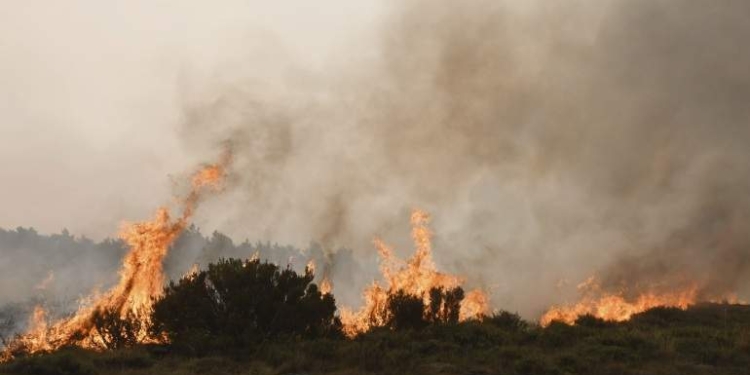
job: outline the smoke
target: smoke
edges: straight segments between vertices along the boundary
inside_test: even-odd
[[[408,213],[415,206],[432,213],[435,236],[434,258],[440,269],[466,276],[468,287],[486,287],[494,307],[516,311],[535,319],[548,305],[575,298],[575,285],[595,273],[606,288],[678,287],[695,280],[706,297],[735,290],[747,299],[750,258],[750,106],[750,51],[743,46],[750,35],[750,25],[743,19],[750,5],[740,0],[705,3],[696,0],[520,1],[422,1],[388,2],[354,28],[354,22],[336,25],[337,43],[307,45],[301,33],[286,34],[239,25],[216,35],[230,36],[205,55],[183,54],[187,61],[174,77],[176,138],[175,159],[203,158],[215,152],[214,146],[229,139],[235,152],[233,188],[215,201],[207,202],[197,222],[201,228],[219,228],[233,238],[290,243],[301,248],[316,240],[327,253],[343,246],[355,250],[351,261],[330,264],[337,300],[357,305],[359,290],[375,276],[376,255],[370,239],[377,234],[404,255],[410,251]]]
[[[410,207],[421,207],[435,214],[436,260],[445,269],[466,275],[469,283],[489,288],[494,305],[533,316],[550,304],[574,297],[574,285],[596,272],[606,286],[675,288],[697,280],[705,296],[735,291],[747,284],[750,169],[747,144],[750,140],[748,66],[750,54],[742,47],[750,29],[740,16],[750,9],[744,1],[707,4],[694,1],[524,2],[456,2],[413,1],[391,7],[379,28],[375,45],[352,45],[323,72],[290,65],[268,82],[258,84],[267,71],[207,85],[211,100],[204,100],[200,89],[191,92],[184,131],[190,144],[228,137],[238,146],[242,188],[226,199],[221,226],[234,231],[299,242],[314,239],[331,248],[342,245],[357,248],[368,261],[369,239],[377,234],[408,252],[406,213]],[[334,268],[334,278],[347,270]]]

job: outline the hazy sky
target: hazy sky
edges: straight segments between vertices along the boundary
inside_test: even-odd
[[[304,2],[225,1],[211,4],[199,1],[79,1],[63,2],[31,1],[5,1],[0,4],[0,171],[3,179],[0,194],[0,227],[33,226],[46,233],[66,227],[74,233],[100,238],[114,233],[121,219],[136,219],[149,215],[155,206],[170,200],[170,174],[181,173],[208,155],[186,149],[177,134],[183,114],[182,87],[217,77],[224,68],[242,65],[247,69],[271,63],[275,55],[284,54],[283,59],[317,70],[340,44],[364,39],[380,11],[376,3],[336,1],[322,3]]]

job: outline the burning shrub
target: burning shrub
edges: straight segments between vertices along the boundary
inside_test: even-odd
[[[386,308],[380,312],[382,316],[377,319],[387,322],[387,326],[394,330],[413,329],[421,329],[430,324],[458,324],[461,305],[465,293],[461,287],[457,287],[449,289],[434,287],[429,292],[429,303],[425,304],[423,296],[410,294],[402,289],[388,296]]]
[[[460,287],[464,280],[457,276],[439,272],[432,259],[431,231],[428,227],[430,217],[425,211],[413,210],[411,217],[412,233],[415,249],[414,255],[406,261],[397,258],[392,249],[377,237],[374,242],[381,258],[381,272],[384,278],[384,286],[375,281],[363,293],[365,302],[361,309],[356,312],[348,309],[342,309],[341,317],[344,324],[344,331],[347,336],[352,337],[375,328],[389,325],[389,302],[400,292],[421,298],[423,303],[429,307],[429,311],[422,311],[426,319],[433,322],[441,322],[445,323],[483,318],[489,310],[488,298],[484,291],[478,289],[465,293]]]
[[[91,319],[95,330],[104,346],[108,349],[117,349],[134,346],[139,342],[139,334],[143,329],[143,322],[132,312],[128,312],[124,315],[115,309],[109,308],[102,308],[94,312]]]
[[[183,278],[177,283],[171,283],[165,290],[163,297],[156,301],[152,317],[154,333],[164,333],[175,344],[188,346],[197,349],[196,345],[222,346],[227,345],[248,345],[268,338],[289,337],[315,338],[340,335],[340,323],[334,315],[336,310],[334,297],[329,294],[322,294],[312,282],[314,276],[310,270],[301,275],[289,268],[281,269],[276,265],[256,260],[221,259],[217,264],[210,264],[208,270],[198,272]]]
[[[427,312],[427,320],[434,323],[453,324],[458,323],[460,314],[461,304],[464,298],[464,292],[461,287],[457,287],[449,289],[434,287],[429,291],[430,300],[429,309]]]

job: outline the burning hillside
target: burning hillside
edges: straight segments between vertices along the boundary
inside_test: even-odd
[[[154,298],[160,295],[164,286],[163,261],[172,243],[188,224],[202,195],[209,191],[218,191],[222,189],[228,166],[231,161],[231,154],[227,151],[218,163],[203,167],[192,176],[189,194],[180,199],[182,214],[174,219],[166,207],[160,207],[150,221],[124,224],[119,234],[120,238],[126,242],[130,249],[123,261],[118,284],[105,293],[92,295],[86,300],[74,315],[56,322],[47,322],[46,313],[42,307],[35,308],[28,332],[18,337],[7,346],[3,356],[5,360],[12,358],[14,352],[21,352],[33,353],[41,351],[52,351],[62,346],[73,345],[88,348],[101,349],[106,347],[107,333],[96,330],[95,321],[104,314],[112,314],[138,323],[139,327],[136,331],[134,340],[141,343],[158,341],[159,338],[150,337],[147,331]]]
[[[670,290],[659,290],[652,288],[632,295],[626,288],[613,292],[605,291],[595,277],[591,277],[577,287],[582,297],[573,305],[552,306],[541,318],[539,323],[543,326],[547,326],[554,321],[558,321],[573,325],[580,316],[590,315],[603,320],[620,322],[628,320],[634,315],[656,307],[670,307],[684,309],[699,302],[728,302],[737,303],[737,298],[733,295],[725,295],[720,298],[706,298],[701,295],[699,287],[696,283],[689,283],[688,285]]]
[[[450,289],[460,286],[463,281],[462,277],[438,272],[432,259],[431,238],[432,234],[427,225],[430,218],[427,213],[419,210],[414,210],[411,215],[412,235],[415,247],[415,253],[409,260],[405,261],[397,258],[390,247],[377,237],[374,242],[381,258],[381,272],[384,279],[385,285],[374,282],[363,292],[364,305],[357,313],[347,309],[342,310],[341,318],[344,325],[344,331],[347,336],[353,336],[361,332],[365,332],[371,328],[385,325],[387,317],[387,303],[390,297],[399,292],[422,298],[425,305],[430,306],[430,290],[434,288]],[[473,318],[481,318],[489,309],[487,295],[481,290],[472,290],[466,294],[461,303],[459,317],[461,321]]]

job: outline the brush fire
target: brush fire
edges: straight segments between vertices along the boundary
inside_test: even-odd
[[[48,322],[45,310],[40,306],[35,307],[27,332],[11,341],[2,354],[3,360],[10,360],[15,352],[35,353],[42,351],[51,351],[64,346],[72,345],[94,349],[106,349],[107,332],[99,332],[95,327],[94,321],[101,313],[112,313],[139,323],[134,340],[140,343],[158,342],[163,339],[149,335],[148,330],[153,299],[160,295],[165,284],[163,261],[171,245],[189,223],[201,198],[206,193],[222,190],[232,155],[228,150],[217,164],[205,166],[192,175],[189,193],[180,200],[182,212],[180,216],[174,218],[167,207],[159,207],[150,221],[123,224],[118,236],[129,246],[129,251],[125,256],[119,276],[119,282],[110,290],[102,294],[94,294],[86,299],[76,313],[69,317],[53,322]]]
[[[711,302],[736,303],[740,302],[734,294],[727,294],[719,298],[700,298],[698,283],[692,283],[677,289],[664,291],[648,290],[629,297],[626,288],[615,292],[611,292],[604,290],[596,278],[592,276],[576,287],[582,296],[579,301],[571,305],[552,306],[540,319],[540,324],[545,327],[555,321],[573,325],[578,318],[589,315],[607,321],[620,322],[629,320],[633,315],[658,307],[667,307],[685,309],[699,302]]]
[[[384,279],[384,285],[374,282],[363,292],[364,304],[361,309],[355,312],[344,308],[341,315],[345,334],[350,337],[375,327],[385,325],[387,314],[386,310],[389,297],[400,291],[416,297],[421,297],[426,305],[430,304],[430,290],[434,288],[450,289],[460,286],[464,280],[458,276],[442,273],[437,270],[432,258],[431,238],[432,234],[428,226],[430,217],[425,211],[415,210],[411,213],[412,236],[416,252],[407,262],[397,258],[390,247],[378,238],[373,241],[381,258],[381,272]],[[479,319],[489,311],[488,296],[481,290],[473,290],[467,293],[460,306],[460,320]]]

